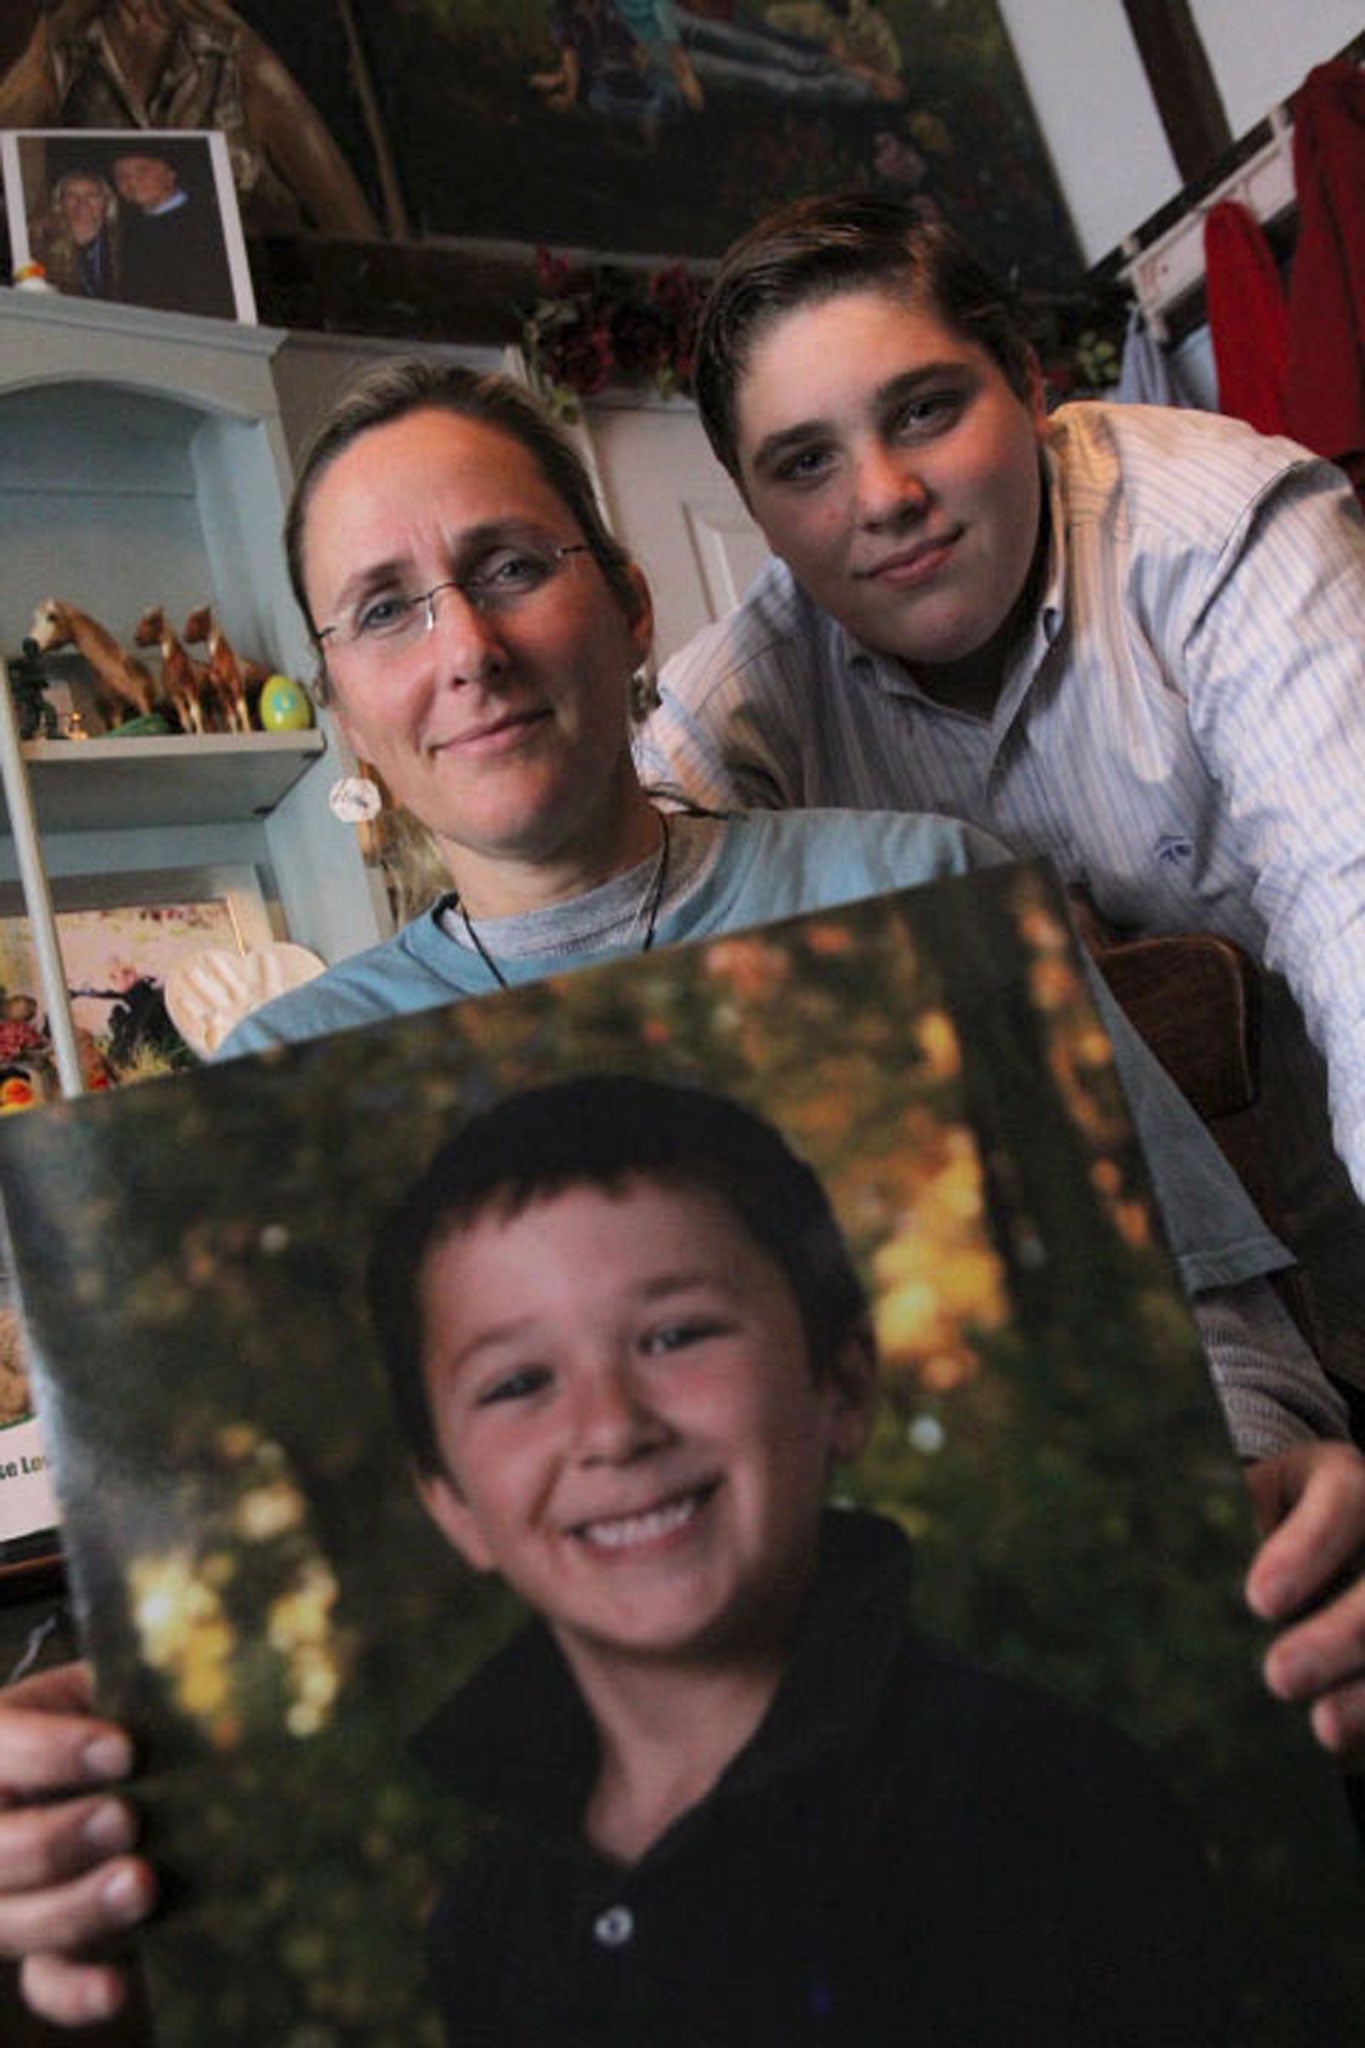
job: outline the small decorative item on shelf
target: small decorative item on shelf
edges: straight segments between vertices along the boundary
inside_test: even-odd
[[[251,732],[254,723],[275,731],[298,730],[314,722],[306,692],[289,678],[236,653],[205,603],[186,618],[183,638],[173,630],[163,606],[149,606],[135,622],[133,644],[157,651],[160,675],[122,647],[108,628],[67,599],[47,598],[37,605],[21,658],[8,665],[25,738],[35,737],[40,720],[46,736],[56,737],[56,715],[42,716],[43,691],[55,680],[40,658],[70,647],[81,657],[80,688],[89,690],[97,733],[121,737],[177,732],[188,735]],[[88,737],[81,711],[74,708],[65,725],[69,738]],[[206,644],[206,660],[193,657],[185,643]],[[258,707],[268,685],[272,686],[264,716]]]
[[[238,656],[217,622],[210,605],[203,604],[186,616],[183,639],[191,645],[205,643],[209,689],[217,708],[219,722],[224,730],[250,731],[249,696],[258,693],[270,673],[260,662]]]
[[[322,974],[326,963],[311,950],[286,940],[240,952],[210,947],[179,959],[169,971],[165,983],[165,1001],[169,1017],[185,1041],[202,1058],[210,1058],[237,1023],[258,1006]]]
[[[293,678],[278,672],[267,677],[261,688],[257,706],[257,714],[261,727],[268,731],[289,731],[306,729],[314,723],[312,704],[306,690]]]
[[[30,260],[17,267],[13,275],[13,284],[15,288],[40,293],[53,293],[56,289],[47,278],[45,267],[40,261]]]
[[[35,653],[30,653],[26,642],[25,651],[7,661],[7,670],[15,711],[19,740],[24,741],[37,738],[55,739],[61,736],[56,709],[47,696],[48,680]]]
[[[157,646],[161,659],[161,688],[175,715],[183,733],[202,733],[206,728],[205,705],[208,692],[207,666],[191,657],[167,620],[163,607],[155,606],[144,612],[134,628],[134,642],[139,646]]]
[[[608,382],[651,383],[662,396],[690,395],[698,321],[706,282],[677,262],[647,273],[617,265],[574,266],[542,249],[537,252],[536,271],[542,294],[523,322],[522,344],[533,382],[560,416],[572,422],[577,416],[577,400],[601,390]]]
[[[112,732],[127,715],[144,716],[152,711],[156,693],[152,675],[140,661],[125,652],[108,629],[73,604],[58,598],[47,598],[38,604],[22,650],[29,658],[70,645],[75,647],[89,664],[94,680],[94,695],[102,717]]]
[[[110,730],[106,737],[113,738],[130,738],[169,735],[174,729],[170,721],[162,710],[155,708],[149,712],[125,719]]]

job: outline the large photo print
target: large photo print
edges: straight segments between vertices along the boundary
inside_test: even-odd
[[[1240,1587],[1254,1540],[1245,1496],[1059,897],[1041,869],[1021,866],[586,971],[436,1012],[11,1120],[0,1136],[0,1171],[81,1618],[104,1704],[137,1730],[150,1849],[168,1880],[144,1953],[166,2048],[260,2041],[508,2042],[612,2036],[662,2042],[1101,2042],[1345,2043],[1365,1992],[1349,1831],[1340,1789],[1300,1722],[1268,1699]]]
[[[1040,287],[1076,283],[1080,260],[996,0],[957,0],[946,10],[911,0],[501,0],[421,0],[411,6],[364,0],[357,8],[388,132],[420,232],[642,254],[714,256],[772,206],[808,192],[874,185],[943,210],[989,261],[1025,272]]]
[[[712,259],[767,210],[804,194],[870,186],[945,214],[995,267],[1044,292],[1077,290],[1083,269],[1077,243],[997,0],[551,0],[326,0],[318,7],[282,9],[263,0],[16,0],[0,30],[0,125],[12,129],[220,130],[248,236],[388,237],[612,256]],[[25,172],[31,216],[47,182]]]

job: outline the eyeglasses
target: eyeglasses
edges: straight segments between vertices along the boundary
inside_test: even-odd
[[[556,543],[507,544],[493,549],[465,574],[443,581],[423,592],[410,595],[388,591],[361,600],[351,612],[316,631],[319,644],[331,638],[337,651],[364,665],[371,657],[387,659],[436,627],[435,599],[446,590],[458,590],[465,601],[483,616],[509,614],[534,597],[561,573],[568,558],[591,551],[587,543]]]

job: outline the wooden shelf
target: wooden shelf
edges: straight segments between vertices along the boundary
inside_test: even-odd
[[[316,728],[286,733],[216,734],[199,737],[175,735],[25,742],[23,748],[40,825],[44,831],[104,831],[131,828],[244,822],[268,816],[325,748],[324,736]]]

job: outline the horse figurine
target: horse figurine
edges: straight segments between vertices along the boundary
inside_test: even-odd
[[[162,607],[151,607],[143,614],[134,628],[134,643],[139,646],[158,646],[161,656],[161,677],[162,689],[185,733],[203,733],[206,729],[205,705],[212,702],[208,674],[204,665],[191,657],[167,620]]]
[[[259,664],[239,658],[217,623],[210,605],[204,604],[189,613],[185,622],[183,638],[190,644],[206,643],[209,686],[220,706],[226,729],[247,732],[252,729],[246,694],[248,685],[263,683],[269,672]]]
[[[72,644],[89,664],[94,678],[94,694],[102,716],[111,730],[120,723],[127,706],[138,716],[151,712],[156,694],[153,679],[145,665],[124,651],[107,628],[68,602],[48,597],[36,607],[28,636],[24,640],[24,652],[35,655]]]

